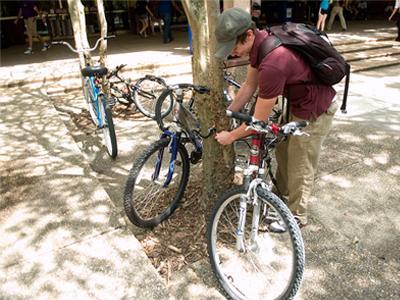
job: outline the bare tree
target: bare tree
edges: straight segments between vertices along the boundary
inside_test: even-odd
[[[192,45],[193,50],[192,65],[193,80],[195,84],[200,84],[208,86],[211,90],[210,95],[200,96],[197,102],[199,106],[199,116],[202,121],[203,127],[207,128],[215,126],[218,132],[229,127],[229,122],[225,115],[225,107],[223,103],[223,82],[222,63],[214,57],[216,42],[214,33],[217,19],[220,9],[219,4],[219,0],[184,0],[182,1],[192,32],[193,40]],[[233,147],[222,146],[217,143],[214,138],[210,138],[204,141],[203,165],[204,187],[206,194],[210,200],[223,190],[232,185],[234,172],[234,154]]]
[[[100,33],[102,37],[106,37],[107,35],[107,24],[105,15],[104,6],[103,0],[97,0],[98,13],[98,17],[100,26]],[[106,62],[107,40],[103,40],[100,45],[99,53],[100,57],[100,64],[101,66],[105,66]]]
[[[84,7],[80,0],[68,0],[68,4],[69,14],[71,19],[74,36],[75,43],[75,47],[79,49],[85,48],[89,48],[89,43],[87,38],[86,23]],[[81,68],[85,67],[85,63],[84,58],[82,53],[79,56]]]

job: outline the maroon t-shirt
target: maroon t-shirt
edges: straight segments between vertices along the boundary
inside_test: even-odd
[[[297,117],[308,120],[315,119],[327,111],[336,93],[334,89],[330,86],[318,84],[298,84],[304,82],[311,82],[315,81],[314,75],[306,61],[297,53],[283,46],[278,47],[266,55],[258,66],[257,61],[259,46],[268,35],[267,31],[256,31],[254,43],[250,55],[250,60],[251,66],[258,69],[258,73],[259,91],[258,96],[262,98],[268,99],[283,95],[289,98],[290,108],[291,113]]]

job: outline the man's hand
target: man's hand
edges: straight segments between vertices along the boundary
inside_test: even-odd
[[[235,140],[235,139],[231,133],[232,132],[225,131],[223,131],[216,134],[215,139],[222,145],[228,145],[232,144]]]
[[[18,24],[19,18],[16,18],[14,22],[16,26]]]

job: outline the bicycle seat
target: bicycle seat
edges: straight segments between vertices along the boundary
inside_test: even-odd
[[[93,67],[88,66],[82,69],[81,68],[81,72],[82,76],[86,77],[93,76],[102,76],[107,74],[108,72],[108,68],[99,66]]]

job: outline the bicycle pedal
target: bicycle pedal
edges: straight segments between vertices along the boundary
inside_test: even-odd
[[[192,151],[190,155],[190,161],[192,164],[196,164],[201,160],[202,156],[202,152],[194,151]]]

